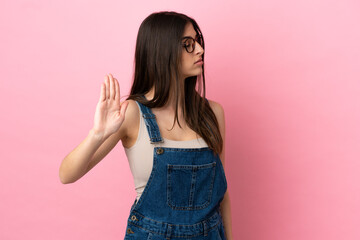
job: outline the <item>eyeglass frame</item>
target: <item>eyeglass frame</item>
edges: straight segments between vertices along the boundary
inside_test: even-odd
[[[182,46],[185,47],[186,51],[189,53],[190,53],[194,52],[195,48],[195,44],[196,46],[195,42],[197,42],[202,48],[204,43],[202,36],[202,34],[198,34],[196,37],[196,39],[193,38],[189,36],[183,37],[182,40],[187,39],[192,39],[193,41],[193,45],[192,43],[193,47],[192,45],[193,48],[191,52],[189,51],[187,46],[186,43],[182,43]],[[201,40],[201,44],[199,41],[197,40]],[[190,48],[190,45],[189,46]]]

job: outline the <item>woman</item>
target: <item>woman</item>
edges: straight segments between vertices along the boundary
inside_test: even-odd
[[[76,181],[88,172],[106,156],[120,140],[125,150],[134,179],[137,196],[131,208],[126,231],[125,239],[232,239],[230,201],[224,169],[224,153],[225,127],[224,112],[220,104],[205,98],[204,57],[204,42],[200,29],[195,20],[183,14],[172,12],[158,12],[150,15],[141,24],[137,38],[135,56],[135,73],[130,95],[125,102],[120,103],[120,89],[118,81],[111,74],[107,75],[101,86],[100,98],[96,109],[93,127],[84,141],[65,157],[60,167],[59,175],[62,183],[71,183]]]

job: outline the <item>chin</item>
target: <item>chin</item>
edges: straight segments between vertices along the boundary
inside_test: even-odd
[[[200,71],[195,71],[197,72],[194,71],[193,73],[187,74],[185,78],[194,77],[196,77],[202,75],[202,70]]]

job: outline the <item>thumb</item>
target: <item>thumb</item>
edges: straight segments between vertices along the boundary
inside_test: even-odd
[[[125,117],[125,113],[129,103],[128,101],[125,101],[121,104],[120,109],[120,116]]]

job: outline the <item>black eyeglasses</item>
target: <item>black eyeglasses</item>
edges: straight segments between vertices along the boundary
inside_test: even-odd
[[[202,35],[198,35],[197,34],[196,39],[195,39],[191,37],[184,37],[181,39],[185,39],[187,40],[183,43],[183,47],[185,47],[185,48],[188,53],[192,53],[194,51],[195,47],[195,41],[199,43],[201,46],[202,48],[203,46],[203,40]]]

